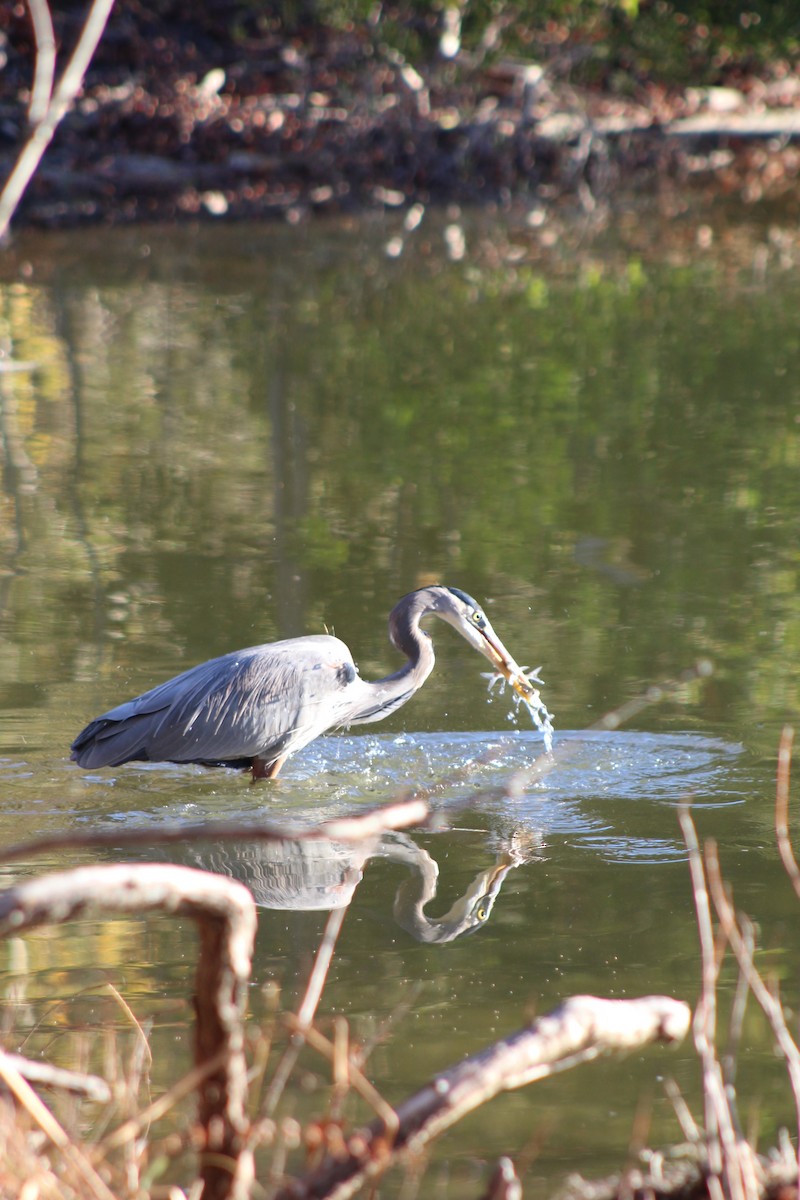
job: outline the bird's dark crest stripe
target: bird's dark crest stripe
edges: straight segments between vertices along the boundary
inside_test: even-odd
[[[462,590],[457,588],[448,586],[447,590],[456,596],[473,609],[478,609],[480,607],[474,598]]]

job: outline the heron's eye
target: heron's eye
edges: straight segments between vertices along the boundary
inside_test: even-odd
[[[476,914],[478,921],[483,921],[487,919],[488,915],[488,911],[485,907],[481,907],[481,908],[477,910]]]
[[[473,623],[479,627],[483,627],[485,624],[485,616],[479,611],[477,610],[472,612],[472,619]]]

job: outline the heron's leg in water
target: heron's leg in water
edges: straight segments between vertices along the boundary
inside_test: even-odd
[[[252,778],[254,782],[259,779],[272,779],[276,777],[284,763],[287,756],[283,756],[268,764],[264,759],[254,758],[252,762]]]

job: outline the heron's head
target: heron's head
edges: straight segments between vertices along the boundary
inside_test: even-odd
[[[457,588],[441,587],[432,590],[438,593],[433,611],[450,624],[477,650],[488,659],[492,665],[515,689],[523,697],[530,692],[532,686],[517,663],[498,637],[481,607],[471,596]]]

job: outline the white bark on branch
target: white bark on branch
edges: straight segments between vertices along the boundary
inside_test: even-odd
[[[82,87],[84,76],[108,20],[114,0],[93,0],[84,28],[54,92],[50,95],[54,66],[54,49],[51,44],[52,24],[45,5],[37,0],[31,7],[37,55],[30,118],[37,121],[0,193],[0,243],[6,232],[11,218],[58,126]]]

